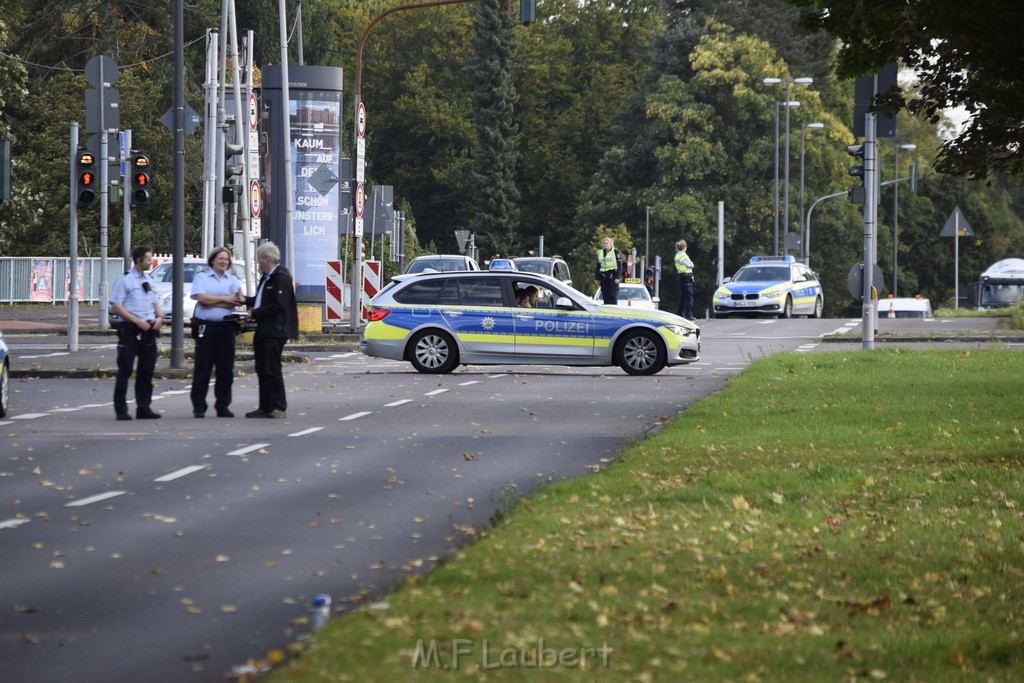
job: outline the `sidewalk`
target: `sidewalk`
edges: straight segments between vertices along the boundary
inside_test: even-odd
[[[116,333],[112,330],[99,330],[98,305],[80,304],[79,312],[78,351],[69,352],[68,323],[68,307],[64,305],[42,305],[0,305],[0,330],[8,347],[11,362],[10,373],[12,377],[68,377],[111,378],[116,375]],[[334,352],[357,351],[359,334],[347,333],[347,325],[336,332],[328,330],[320,334],[309,334],[285,346],[284,362],[306,362],[308,352]],[[165,327],[160,343],[160,352],[155,373],[156,379],[191,377],[193,343],[185,327],[184,348],[185,362],[179,368],[170,365],[171,340],[169,328]],[[243,363],[252,361],[251,345],[239,343],[236,361]]]

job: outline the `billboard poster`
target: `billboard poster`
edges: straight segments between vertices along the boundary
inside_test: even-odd
[[[80,261],[77,264],[77,273],[75,286],[76,298],[79,302],[84,300],[84,263]],[[70,280],[70,263],[69,267],[65,269],[65,284],[66,300],[70,300],[71,289]]]
[[[29,301],[52,302],[53,261],[49,259],[33,259],[30,277],[30,284]]]
[[[315,91],[296,91],[290,103],[291,155],[293,161],[295,202],[293,217],[293,243],[295,251],[295,279],[300,300],[323,299],[325,284],[325,262],[338,259],[339,230],[341,210],[340,201],[339,173],[341,156],[341,102],[337,93],[322,93]]]

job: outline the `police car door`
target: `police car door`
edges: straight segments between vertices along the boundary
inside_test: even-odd
[[[474,355],[512,355],[514,351],[512,309],[504,305],[501,279],[492,277],[451,277],[447,282],[438,304],[446,323],[466,353]]]
[[[515,352],[518,359],[528,359],[534,362],[556,362],[567,357],[581,359],[593,357],[595,348],[595,326],[592,315],[587,311],[575,308],[571,310],[555,308],[555,301],[565,294],[548,288],[543,282],[524,281],[524,285],[531,284],[541,289],[536,307],[514,309],[515,333]]]

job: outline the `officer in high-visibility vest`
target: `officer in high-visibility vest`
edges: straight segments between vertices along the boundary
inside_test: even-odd
[[[617,305],[619,286],[623,270],[623,265],[620,253],[614,246],[613,240],[609,237],[604,237],[602,241],[602,248],[597,250],[597,264],[595,270],[594,280],[600,287],[603,303],[607,305]]]
[[[677,277],[680,293],[677,314],[689,320],[693,320],[693,263],[686,253],[687,245],[686,240],[679,240],[676,244],[677,251],[674,257],[674,264],[677,271]]]

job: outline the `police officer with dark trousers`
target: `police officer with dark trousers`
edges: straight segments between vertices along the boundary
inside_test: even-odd
[[[246,297],[246,305],[252,307],[248,315],[257,322],[254,337],[254,358],[259,387],[259,404],[257,409],[246,413],[246,418],[285,418],[287,406],[282,370],[282,355],[286,340],[298,338],[298,316],[292,276],[282,264],[280,250],[273,242],[265,242],[257,247],[257,259],[260,270],[263,274],[254,297]]]
[[[603,303],[607,305],[616,305],[618,301],[619,286],[623,270],[623,265],[620,253],[614,246],[613,240],[609,237],[604,237],[602,241],[602,247],[597,250],[597,264],[594,277],[595,283],[599,285],[601,290]]]
[[[693,320],[693,302],[694,298],[693,289],[693,263],[686,253],[687,245],[686,240],[679,240],[675,245],[677,250],[674,259],[680,293],[677,314],[689,320]]]
[[[151,279],[147,274],[152,265],[152,250],[146,246],[135,246],[131,252],[133,267],[116,280],[109,301],[113,313],[123,319],[118,328],[117,363],[118,370],[114,390],[114,407],[117,420],[132,420],[127,404],[127,387],[137,360],[135,387],[136,419],[158,419],[162,416],[151,409],[153,386],[152,380],[157,356],[157,339],[163,319],[163,314]]]
[[[228,418],[235,417],[229,408],[232,398],[233,369],[236,350],[237,320],[225,318],[233,313],[235,307],[245,302],[240,281],[230,270],[232,263],[230,251],[223,247],[218,247],[211,252],[208,258],[210,269],[196,274],[192,283],[191,296],[197,303],[192,321],[195,350],[191,396],[194,418],[204,418],[207,410],[207,394],[212,371],[216,367],[214,408],[218,417]]]

